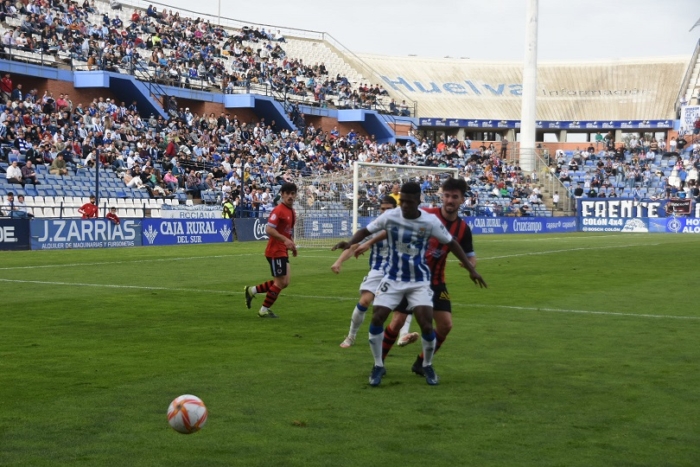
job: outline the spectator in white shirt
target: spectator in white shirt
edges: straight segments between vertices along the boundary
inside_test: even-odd
[[[14,183],[23,185],[23,181],[22,174],[21,170],[18,165],[18,163],[15,159],[7,169],[6,174],[6,178],[9,183]]]

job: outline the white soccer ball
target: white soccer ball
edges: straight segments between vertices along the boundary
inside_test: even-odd
[[[208,411],[202,400],[195,396],[190,394],[180,396],[173,400],[169,406],[167,414],[169,423],[172,428],[180,433],[186,434],[190,434],[200,430],[205,425],[208,415]]]

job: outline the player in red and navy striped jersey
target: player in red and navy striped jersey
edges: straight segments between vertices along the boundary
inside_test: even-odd
[[[276,300],[280,292],[290,284],[290,269],[288,257],[288,251],[292,251],[294,257],[298,256],[297,251],[293,238],[293,234],[296,217],[293,207],[297,194],[297,186],[292,183],[284,183],[280,189],[281,203],[271,211],[266,228],[266,233],[269,237],[265,255],[270,266],[273,279],[252,287],[244,286],[244,291],[247,309],[250,309],[252,300],[257,293],[266,293],[266,297],[258,313],[261,318],[274,318],[278,317],[270,308]]]

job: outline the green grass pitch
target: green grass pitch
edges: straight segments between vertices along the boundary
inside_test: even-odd
[[[260,320],[255,313],[263,298],[257,297],[252,311],[245,308],[242,288],[270,278],[261,243],[124,249],[35,252],[0,252],[0,401],[0,466],[346,466],[700,466],[700,309],[698,305],[700,248],[697,236],[640,234],[578,235],[475,236],[480,271],[490,288],[478,290],[453,260],[446,275],[454,306],[454,329],[434,361],[441,385],[432,388],[409,370],[420,345],[394,349],[387,360],[387,375],[378,389],[366,384],[373,361],[366,341],[367,319],[353,348],[340,349],[367,265],[366,258],[348,261],[339,277],[329,271],[337,252],[303,248],[292,262],[292,283],[273,308],[280,320]],[[206,402],[210,420],[201,432],[185,437],[167,425],[166,410],[173,397],[193,393]]]

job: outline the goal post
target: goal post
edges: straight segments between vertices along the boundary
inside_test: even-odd
[[[377,172],[381,178],[391,174],[389,181],[401,184],[412,180],[417,181],[421,181],[425,175],[437,176],[440,180],[444,176],[451,176],[455,179],[458,175],[458,168],[452,168],[410,166],[375,163],[357,162],[353,164],[353,205],[352,224],[353,232],[360,228],[359,219],[360,181],[364,182],[374,179]],[[428,199],[427,200],[425,195],[437,190],[432,182],[428,193],[422,193],[422,203],[433,201]]]
[[[458,176],[458,168],[412,166],[375,163],[355,162],[352,169],[310,177],[305,177],[296,181],[298,188],[297,202],[295,206],[297,217],[295,232],[295,242],[299,247],[316,248],[326,248],[343,239],[348,239],[353,233],[379,214],[379,205],[382,197],[390,193],[393,184],[402,184],[411,180],[422,184],[422,205],[436,205],[440,202],[438,192],[444,178]]]

